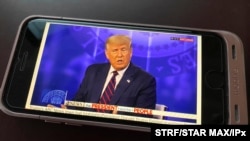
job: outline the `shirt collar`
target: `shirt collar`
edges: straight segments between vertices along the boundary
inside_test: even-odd
[[[122,76],[125,72],[130,64],[131,63],[129,63],[126,68],[125,68],[122,70],[117,71],[118,72],[119,73],[117,74]],[[113,72],[114,71],[116,71],[115,69],[114,69],[112,65],[111,66],[109,70],[109,74]]]

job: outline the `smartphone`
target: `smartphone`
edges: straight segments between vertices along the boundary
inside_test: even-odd
[[[150,131],[151,125],[179,125],[228,124],[248,124],[248,120],[245,75],[244,52],[242,43],[238,36],[233,33],[225,31],[154,25],[80,19],[61,17],[39,16],[30,16],[23,20],[19,28],[1,88],[1,110],[12,116],[25,117],[66,124],[89,125],[143,131]],[[123,102],[101,104],[97,101],[87,99],[86,97],[94,97],[89,94],[84,95],[83,101],[74,99],[78,93],[88,93],[94,89],[100,92],[104,86],[97,86],[105,80],[107,75],[89,71],[88,67],[94,64],[109,64],[106,55],[106,40],[112,35],[125,35],[131,39],[131,57],[130,63],[142,71],[133,75],[134,78],[124,78],[129,67],[125,71],[116,89],[123,89],[124,93],[118,99]],[[142,86],[149,81],[148,75],[152,76],[154,82],[154,90],[149,91],[154,93],[154,98],[148,98],[146,92],[152,86]],[[148,74],[142,80],[136,81],[141,74]],[[120,57],[127,53],[127,50],[121,50]],[[100,112],[99,110],[112,110],[117,112]],[[89,80],[84,87],[82,85],[85,78]],[[150,107],[142,105],[150,105],[152,100],[154,105]],[[97,93],[93,95],[100,97],[101,93]],[[93,82],[94,87],[87,88]],[[98,78],[98,82],[94,82],[94,78]],[[132,103],[126,105],[124,101]],[[132,92],[128,89],[137,89]],[[118,91],[114,95],[120,95]]]

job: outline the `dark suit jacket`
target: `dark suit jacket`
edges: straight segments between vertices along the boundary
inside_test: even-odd
[[[130,64],[116,88],[114,96],[111,98],[110,105],[114,105],[145,108],[154,109],[156,102],[156,82],[155,78],[148,73],[144,71],[131,63]],[[80,88],[76,95],[74,100],[79,101],[87,102],[98,103],[101,95],[102,91],[110,66],[109,62],[104,64],[95,64],[88,67],[86,71],[85,76],[83,80]]]

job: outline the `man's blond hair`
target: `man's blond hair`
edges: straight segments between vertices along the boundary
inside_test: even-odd
[[[130,46],[131,46],[131,38],[125,35],[114,35],[112,36],[111,36],[107,39],[106,43],[106,47],[107,49],[107,45],[122,45],[126,44]]]

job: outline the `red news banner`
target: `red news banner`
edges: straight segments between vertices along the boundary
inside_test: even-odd
[[[155,139],[157,139],[160,137],[179,136],[229,136],[227,137],[234,136],[240,136],[244,137],[249,136],[249,126],[247,125],[170,125],[164,126],[158,125],[160,126],[152,126],[151,131],[151,137]]]
[[[92,107],[91,108],[95,109],[110,110],[117,110],[117,108],[118,106],[113,105],[99,104],[92,103]],[[141,114],[152,115],[152,111],[151,109],[137,108],[132,108],[128,111],[131,112]]]

